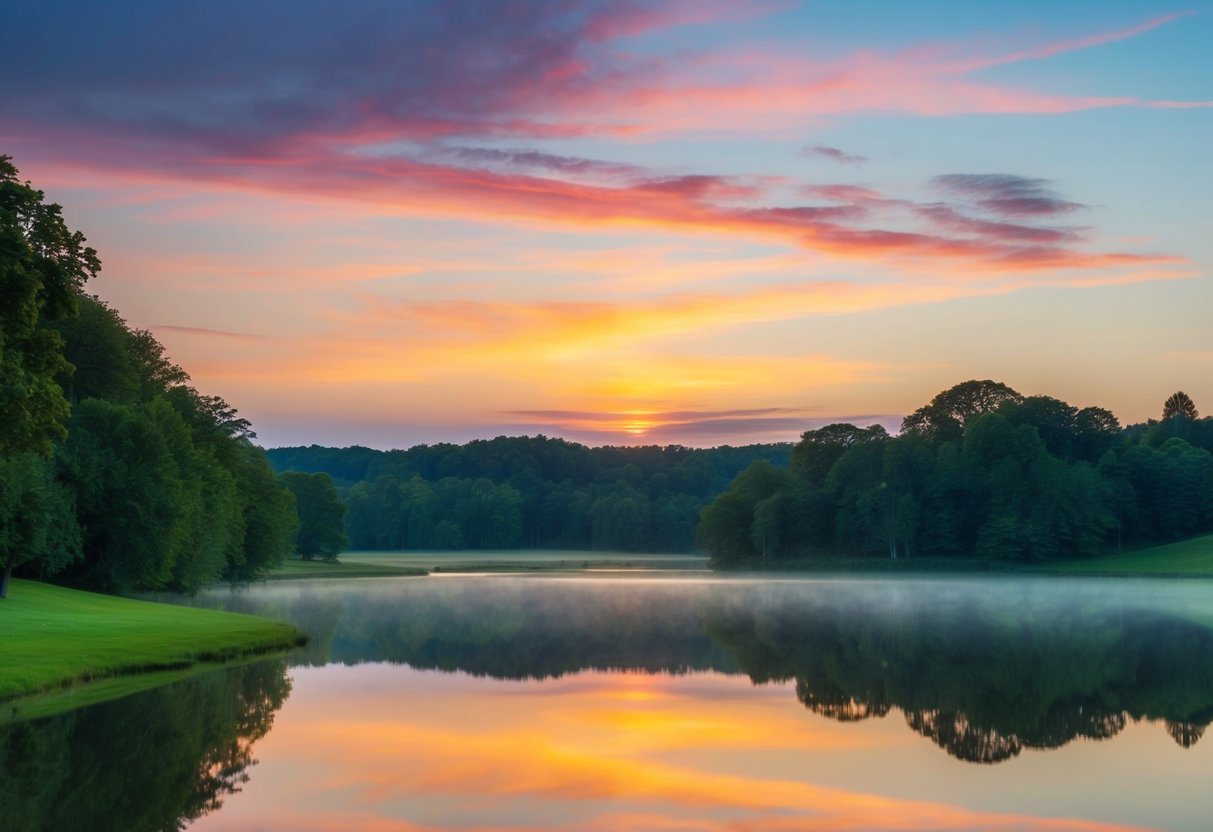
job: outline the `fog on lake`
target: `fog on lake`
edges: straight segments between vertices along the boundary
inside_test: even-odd
[[[1213,595],[1205,582],[990,578],[893,580],[583,573],[288,582],[204,593],[190,603],[290,620],[312,637],[306,649],[284,659],[210,673],[165,688],[54,718],[0,725],[0,800],[21,829],[68,828],[36,824],[74,807],[98,819],[96,828],[244,830],[265,829],[794,829],[817,828],[1202,829],[1213,805],[1204,781],[1213,744],[1200,741],[1213,716]],[[146,801],[127,796],[131,783],[145,784]]]

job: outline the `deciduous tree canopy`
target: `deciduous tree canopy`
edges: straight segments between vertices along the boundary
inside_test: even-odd
[[[95,250],[86,246],[83,235],[66,227],[59,205],[45,202],[43,193],[20,181],[9,156],[0,156],[0,299],[0,430],[0,453],[31,451],[49,455],[52,441],[63,438],[69,405],[55,377],[70,370],[62,352],[62,340],[43,322],[68,318],[75,314],[77,297],[84,283],[101,269]]]
[[[199,393],[150,332],[130,328],[116,310],[81,289],[101,268],[96,253],[64,223],[58,206],[45,203],[42,193],[20,182],[8,157],[0,157],[0,414],[0,598],[14,568],[92,588],[130,590],[166,588],[194,590],[222,576],[246,579],[262,573],[285,558],[296,519],[291,494],[277,482],[262,450],[251,445],[251,427],[223,399]]]
[[[1008,386],[990,381],[968,381],[942,392],[904,421],[902,434],[890,438],[882,429],[840,425],[805,433],[793,452],[787,480],[755,500],[752,477],[742,475],[704,511],[698,538],[719,565],[817,556],[910,555],[956,556],[1032,560],[1081,557],[1124,542],[1171,540],[1213,530],[1213,420],[1195,420],[1189,401],[1167,406],[1178,414],[1165,422],[1122,430],[1114,415],[1099,407],[1077,408],[1048,396],[1023,397]]]

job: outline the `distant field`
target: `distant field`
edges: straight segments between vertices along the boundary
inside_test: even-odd
[[[1213,575],[1213,534],[1174,543],[1089,559],[1059,562],[1040,567],[1049,571],[1097,573],[1152,574],[1183,575]]]
[[[148,672],[183,671],[204,662],[228,661],[255,654],[288,649],[301,643],[304,637],[288,625],[253,617],[76,591],[30,581],[13,580],[8,598],[0,601],[0,701],[88,681]],[[118,680],[108,686],[119,694],[130,686]]]
[[[373,577],[423,575],[429,573],[483,571],[488,572],[611,570],[708,570],[708,560],[705,556],[564,550],[485,550],[479,551],[358,551],[342,553],[338,563],[290,561],[270,575],[270,580],[319,577]],[[786,571],[887,573],[954,572],[1038,573],[1213,576],[1213,534],[1170,544],[1088,559],[1028,564],[1007,561],[954,558],[916,558],[892,560],[884,558],[817,558],[798,561],[776,561],[765,566],[757,561],[732,571]]]
[[[566,550],[476,550],[478,551],[404,552],[397,551],[379,552],[358,551],[344,553],[339,557],[343,564],[379,567],[411,568],[432,571],[537,571],[595,569],[707,569],[707,557],[691,555],[653,554]]]
[[[423,568],[386,563],[364,562],[350,559],[344,554],[337,562],[289,560],[267,576],[267,580],[284,580],[314,578],[375,577],[396,577],[423,576],[427,571]]]
[[[734,571],[779,571],[829,573],[976,573],[1106,575],[1140,576],[1213,577],[1213,534],[1174,543],[1085,559],[1040,563],[1026,563],[1004,560],[926,557],[894,560],[880,557],[858,558],[818,558],[788,561],[774,561],[766,565],[756,562],[738,566]]]

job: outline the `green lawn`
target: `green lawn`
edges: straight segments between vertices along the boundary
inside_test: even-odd
[[[925,557],[893,560],[880,557],[858,558],[820,558],[764,563],[753,561],[737,565],[736,571],[798,571],[836,573],[973,573],[992,572],[1014,574],[1048,574],[1130,576],[1213,577],[1213,534],[1173,543],[1084,559],[1049,562],[1021,562],[989,559]]]
[[[597,551],[528,549],[520,550],[404,551],[352,551],[341,554],[341,563],[351,565],[360,564],[368,568],[409,568],[437,572],[500,571],[530,572],[553,571],[577,571],[587,569],[705,569],[708,563],[705,556]]]
[[[203,662],[227,661],[255,654],[287,649],[302,643],[304,637],[287,624],[247,616],[82,592],[29,581],[13,580],[8,598],[0,601],[0,701],[93,680],[153,671],[184,670]]]
[[[1058,562],[1039,567],[1051,571],[1094,573],[1188,575],[1213,575],[1213,534],[1173,543],[1089,559]]]
[[[315,578],[374,577],[393,577],[424,576],[428,572],[422,568],[392,564],[381,564],[342,560],[337,562],[289,560],[265,577],[269,580],[281,580]]]

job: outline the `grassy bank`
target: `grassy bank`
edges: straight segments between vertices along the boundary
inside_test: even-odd
[[[340,557],[344,564],[362,564],[368,567],[387,567],[421,569],[435,573],[454,572],[527,572],[601,570],[667,570],[706,569],[707,557],[688,555],[617,552],[603,551],[524,549],[520,550],[402,551],[354,551],[345,553]]]
[[[86,682],[143,673],[186,670],[202,663],[227,661],[298,646],[305,638],[289,625],[246,616],[81,592],[29,581],[14,580],[7,599],[0,601],[0,701]]]
[[[351,561],[344,558],[338,561],[313,561],[289,560],[266,576],[267,580],[285,580],[319,578],[375,577],[406,577],[423,576],[427,574],[427,569],[416,567]]]
[[[1213,576],[1213,534],[1173,543],[1107,555],[1090,559],[1058,562],[1039,567],[1044,570],[1079,574],[1117,574],[1191,576]]]
[[[1108,576],[1213,577],[1213,534],[1173,543],[1083,559],[1051,562],[1022,562],[990,559],[929,557],[892,559],[879,557],[853,558],[838,558],[828,557],[797,560],[776,560],[765,563],[753,561],[730,567],[728,571],[809,572],[828,573],[986,573]]]

